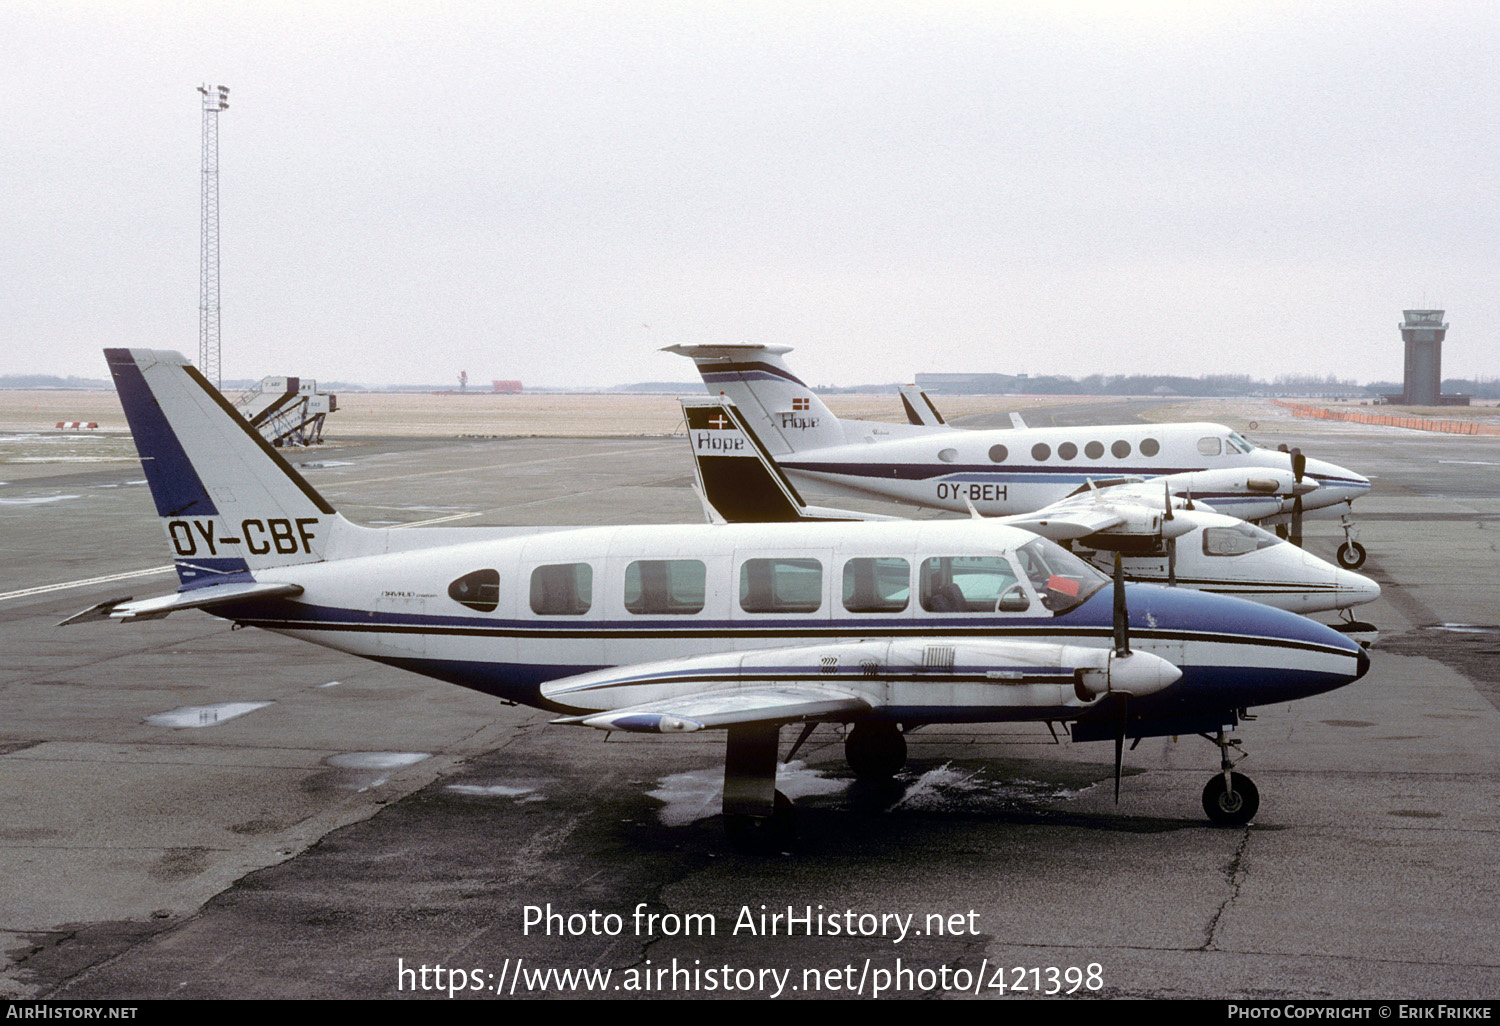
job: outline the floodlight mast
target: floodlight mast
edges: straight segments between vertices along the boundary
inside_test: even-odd
[[[222,387],[220,352],[220,282],[218,184],[218,113],[228,108],[229,87],[201,85],[203,121],[202,134],[202,178],[200,254],[200,310],[199,371],[217,387]]]

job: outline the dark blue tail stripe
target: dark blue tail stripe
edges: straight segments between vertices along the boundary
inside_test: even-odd
[[[161,517],[194,516],[214,516],[217,511],[196,471],[128,349],[106,349],[106,355],[158,513]]]

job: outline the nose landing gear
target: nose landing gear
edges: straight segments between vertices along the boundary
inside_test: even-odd
[[[1238,739],[1228,739],[1222,729],[1215,736],[1201,735],[1221,749],[1221,772],[1210,778],[1203,791],[1202,802],[1204,810],[1211,822],[1218,826],[1239,826],[1250,822],[1258,811],[1259,803],[1258,790],[1248,777],[1231,770],[1246,757]],[[1230,758],[1230,748],[1240,751],[1238,758]]]
[[[1345,542],[1337,550],[1336,556],[1339,566],[1349,570],[1355,570],[1363,566],[1366,560],[1366,550],[1357,540],[1357,529],[1353,521],[1351,514],[1346,512],[1341,517],[1341,526],[1345,534]]]

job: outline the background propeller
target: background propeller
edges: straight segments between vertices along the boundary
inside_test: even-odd
[[[1303,500],[1300,490],[1296,490],[1294,496],[1291,525],[1289,535],[1290,542],[1300,548],[1303,544],[1302,518],[1303,514]],[[1305,474],[1307,461],[1305,456],[1298,447],[1290,450],[1291,462],[1295,485],[1302,485]]]

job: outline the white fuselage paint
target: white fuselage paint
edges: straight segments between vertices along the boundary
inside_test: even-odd
[[[1089,483],[1132,476],[1151,477],[1194,471],[1257,467],[1291,471],[1290,454],[1257,447],[1242,452],[1229,428],[1208,423],[966,431],[939,428],[917,436],[796,451],[776,457],[783,469],[797,481],[953,511],[966,511],[971,503],[982,515],[997,516],[1032,512],[1068,496]],[[1368,479],[1332,464],[1309,458],[1305,473],[1320,485],[1303,499],[1304,516],[1325,509],[1336,515],[1340,506],[1369,492]],[[1261,495],[1198,496],[1221,512],[1238,516],[1242,504],[1249,519],[1262,519],[1266,499]],[[1292,499],[1281,502],[1281,514],[1292,513]],[[1199,446],[1218,449],[1207,456]]]
[[[600,669],[722,653],[736,661],[747,652],[842,644],[849,652],[834,681],[803,671],[800,678],[853,688],[879,708],[941,710],[959,719],[1068,718],[1094,703],[1077,701],[1072,688],[1039,683],[1050,691],[1021,700],[1019,680],[917,672],[896,674],[891,660],[877,661],[880,679],[862,683],[854,671],[858,644],[954,647],[960,670],[965,645],[1000,639],[1051,647],[1036,659],[1070,675],[1066,648],[1110,649],[1109,587],[1062,616],[1050,612],[1025,572],[1018,574],[1025,610],[941,613],[925,611],[916,596],[919,566],[930,557],[1004,557],[1018,567],[1017,547],[1039,540],[1016,528],[973,520],[848,524],[692,525],[562,529],[262,571],[260,582],[294,581],[305,589],[296,599],[216,613],[369,658],[391,661],[473,686],[466,674],[495,673],[515,683],[515,690],[480,689],[531,702],[540,683]],[[1211,673],[1218,706],[1227,709],[1258,704],[1254,690],[1232,694],[1236,680],[1303,675],[1325,681],[1309,694],[1357,677],[1355,647],[1319,624],[1255,605],[1132,586],[1132,648],[1159,656],[1187,672]],[[743,561],[768,557],[817,561],[822,569],[815,611],[751,614],[740,606]],[[632,613],[626,604],[626,577],[638,560],[689,560],[703,563],[702,609],[681,615]],[[878,614],[849,612],[844,605],[845,561],[860,557],[897,558],[909,563],[909,599],[902,610]],[[589,566],[588,609],[580,614],[541,615],[531,609],[536,568],[581,562]],[[495,570],[499,583],[491,610],[469,609],[449,595],[449,583],[480,570]],[[601,707],[554,701],[554,707],[576,711]],[[419,532],[399,532],[404,543],[418,540]],[[799,657],[790,652],[784,662],[795,670]]]

